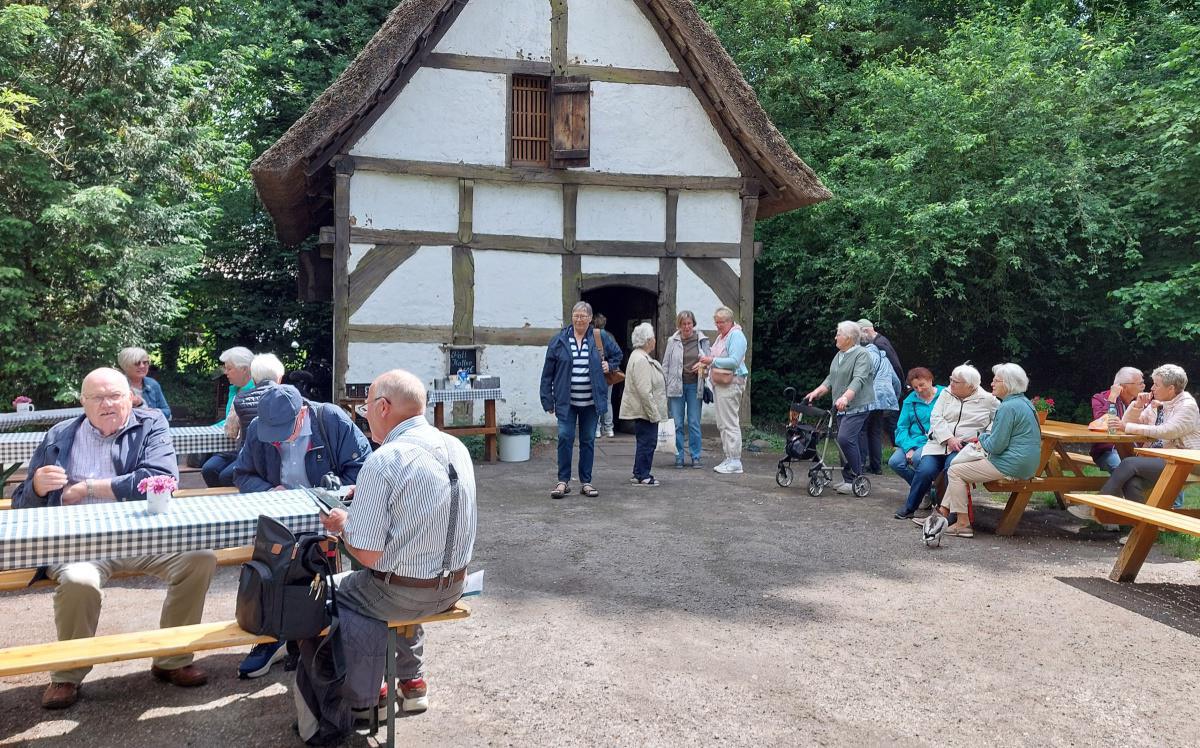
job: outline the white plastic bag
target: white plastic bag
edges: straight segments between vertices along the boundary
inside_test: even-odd
[[[668,447],[674,450],[675,436],[675,424],[673,419],[669,419],[658,424],[658,432],[657,443],[659,448]]]

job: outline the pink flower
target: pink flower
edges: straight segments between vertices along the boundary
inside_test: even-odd
[[[32,403],[31,398],[23,395],[19,395],[12,401],[12,405],[15,407],[19,405]]]
[[[138,485],[138,491],[143,494],[154,493],[173,493],[176,489],[178,485],[176,478],[170,475],[155,475],[141,480]]]

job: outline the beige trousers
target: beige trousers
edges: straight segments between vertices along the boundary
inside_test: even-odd
[[[103,597],[101,589],[111,576],[118,572],[136,572],[155,576],[168,582],[168,589],[160,616],[160,627],[164,628],[200,623],[206,594],[216,567],[216,556],[212,551],[201,550],[181,553],[65,564],[49,568],[49,576],[59,582],[54,597],[54,609],[58,640],[65,640],[94,637],[96,631]],[[51,672],[51,681],[79,684],[90,671],[90,666],[70,670]],[[184,667],[192,662],[193,654],[185,654],[156,658],[153,665],[168,670]]]
[[[943,504],[953,513],[961,514],[960,523],[968,523],[967,514],[968,510],[967,497],[968,485],[972,483],[982,483],[1005,478],[988,459],[980,459],[960,463],[956,461],[952,462],[948,472],[946,495]]]
[[[714,385],[714,400],[716,419],[720,434],[724,456],[728,460],[741,460],[742,444],[742,434],[739,421],[740,405],[744,387],[744,379],[735,377],[734,382],[726,386]]]

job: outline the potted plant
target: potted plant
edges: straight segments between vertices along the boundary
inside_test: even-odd
[[[12,400],[12,404],[16,412],[30,412],[34,410],[33,402],[28,396],[21,395]]]
[[[1043,398],[1039,396],[1035,396],[1031,401],[1036,413],[1037,419],[1039,424],[1044,424],[1050,412],[1054,409],[1055,401],[1051,398]]]
[[[142,479],[138,484],[138,491],[146,495],[148,504],[147,509],[150,514],[162,514],[168,511],[171,496],[178,486],[176,478],[170,475],[155,475]]]

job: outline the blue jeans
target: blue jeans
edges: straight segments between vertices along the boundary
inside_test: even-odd
[[[597,419],[597,409],[595,405],[582,407],[570,406],[567,418],[558,420],[558,480],[565,482],[570,481],[572,454],[578,426],[579,448],[578,476],[581,483],[591,483],[594,458],[594,448]]]
[[[1121,462],[1121,458],[1115,449],[1110,449],[1093,456],[1097,467],[1111,474]]]
[[[642,419],[634,419],[636,447],[633,469],[633,476],[639,481],[652,477],[651,472],[654,454],[656,450],[658,434],[658,425],[648,420]]]
[[[237,452],[215,454],[205,462],[201,469],[203,479],[207,487],[231,487],[235,485],[234,480]]]
[[[684,383],[682,397],[668,397],[669,411],[675,425],[675,454],[677,462],[683,461],[684,454],[686,422],[687,444],[692,461],[698,461],[701,456],[701,403],[697,396],[697,383]]]
[[[850,415],[842,415],[838,417],[838,425],[837,442],[842,454],[842,475],[845,482],[850,482],[857,476],[862,474],[862,458],[859,448],[859,439],[870,415],[868,410]]]
[[[607,385],[606,389],[607,407],[603,415],[599,416],[599,423],[597,430],[602,429],[607,432],[613,432],[614,428],[612,401],[612,385]]]
[[[922,498],[926,496],[939,474],[948,469],[956,453],[951,453],[947,455],[924,455],[916,462],[913,477],[910,482],[910,489],[902,512],[907,513],[915,512],[920,505]]]
[[[917,467],[922,459],[919,447],[914,453],[914,461],[910,464],[906,457],[906,450],[900,447],[897,447],[888,461],[888,466],[907,483],[911,485],[915,475]]]

